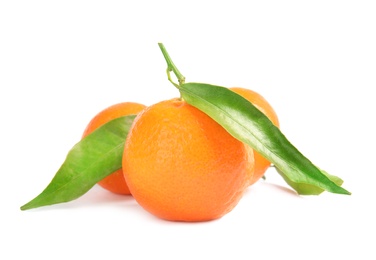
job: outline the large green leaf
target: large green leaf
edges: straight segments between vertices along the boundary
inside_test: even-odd
[[[103,125],[81,140],[69,151],[65,160],[47,187],[36,197],[20,208],[22,210],[71,201],[83,195],[95,185],[99,181],[113,172],[121,168],[125,140],[135,115],[131,115],[115,119]]]
[[[207,114],[222,126],[232,135],[239,140],[247,144],[271,162],[283,173],[283,177],[296,185],[299,184],[306,184],[308,188],[304,189],[304,194],[317,194],[317,188],[322,189],[333,193],[344,194],[351,194],[349,192],[331,180],[328,176],[324,174],[309,160],[295,148],[278,128],[261,112],[246,99],[230,90],[228,88],[200,83],[186,83],[180,85],[179,88],[182,98],[188,103],[196,107]],[[301,192],[298,188],[297,193]],[[316,188],[310,189],[310,186]]]

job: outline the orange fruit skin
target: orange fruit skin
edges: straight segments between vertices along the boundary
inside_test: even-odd
[[[268,102],[265,98],[258,93],[254,91],[244,88],[234,87],[229,89],[240,95],[246,99],[267,116],[275,126],[279,127],[279,121],[276,113],[272,106]],[[250,180],[249,185],[253,184],[261,178],[269,167],[271,163],[256,151],[253,151],[254,157],[254,173]],[[249,146],[249,150],[252,150]]]
[[[133,114],[137,114],[147,106],[132,102],[123,102],[111,106],[101,111],[90,121],[85,130],[82,136],[82,139],[100,126],[108,122],[109,121],[119,117]],[[114,193],[119,194],[129,195],[130,193],[129,189],[125,181],[123,171],[121,168],[98,182],[99,185],[105,189]]]
[[[253,155],[248,153],[243,144],[231,136],[222,127],[201,111],[179,99],[174,99],[156,103],[142,111],[134,121],[126,141],[123,159],[124,175],[133,196],[142,207],[159,218],[175,221],[206,221],[219,218],[232,210],[241,198],[253,171]]]

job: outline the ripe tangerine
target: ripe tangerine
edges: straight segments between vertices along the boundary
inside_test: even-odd
[[[220,218],[233,209],[241,198],[253,173],[253,154],[248,152],[244,144],[232,137],[226,130],[204,113],[178,98],[157,103],[145,109],[135,118],[125,144],[123,159],[124,177],[133,196],[142,207],[151,213],[163,219],[177,221],[205,221]]]
[[[100,126],[108,122],[109,121],[119,117],[133,114],[137,114],[147,106],[141,104],[132,102],[122,102],[108,107],[101,111],[90,121],[85,130],[82,136],[82,139]],[[99,185],[105,189],[114,193],[119,194],[129,195],[130,192],[124,178],[123,170],[119,169],[98,182]]]
[[[240,95],[246,99],[267,116],[275,126],[279,127],[279,121],[276,112],[270,104],[265,98],[255,91],[244,88],[234,87],[229,90],[231,90]],[[249,185],[253,184],[261,178],[269,167],[271,163],[256,151],[253,151],[254,157],[254,173],[250,180]],[[249,146],[249,150],[252,150]]]

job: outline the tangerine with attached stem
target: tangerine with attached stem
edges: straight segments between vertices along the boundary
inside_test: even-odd
[[[122,165],[126,181],[133,196],[142,207],[159,218],[175,221],[206,221],[220,218],[229,212],[237,205],[243,194],[253,173],[254,159],[253,155],[243,143],[233,137],[221,126],[206,114],[198,109],[190,105],[180,98],[176,98],[159,102],[146,108],[135,118],[125,143]],[[168,64],[167,77],[177,88],[184,83],[184,78],[172,62],[162,44],[159,44]],[[179,84],[174,83],[170,76],[169,71],[173,71],[179,80]]]

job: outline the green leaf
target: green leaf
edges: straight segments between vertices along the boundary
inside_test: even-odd
[[[296,184],[307,184],[333,193],[344,194],[351,194],[349,192],[334,182],[324,174],[308,159],[296,149],[276,126],[261,112],[246,99],[230,90],[228,88],[200,83],[184,83],[179,88],[182,98],[188,103],[194,106],[210,116],[214,120],[227,130],[229,133],[239,140],[247,144],[271,162],[284,174],[285,178]],[[318,192],[308,190],[304,191],[309,194]]]
[[[113,172],[121,168],[125,140],[135,116],[131,115],[117,118],[103,125],[84,138],[79,142],[69,151],[65,160],[47,187],[36,197],[20,208],[24,210],[71,201],[83,195],[95,185],[99,181]]]
[[[304,183],[300,183],[294,182],[288,178],[285,174],[276,167],[277,172],[281,175],[288,185],[294,189],[298,194],[305,195],[318,195],[325,191],[321,188],[316,186]],[[329,179],[339,186],[343,185],[343,180],[337,176],[331,175],[325,171],[321,170],[321,173],[328,177]]]

